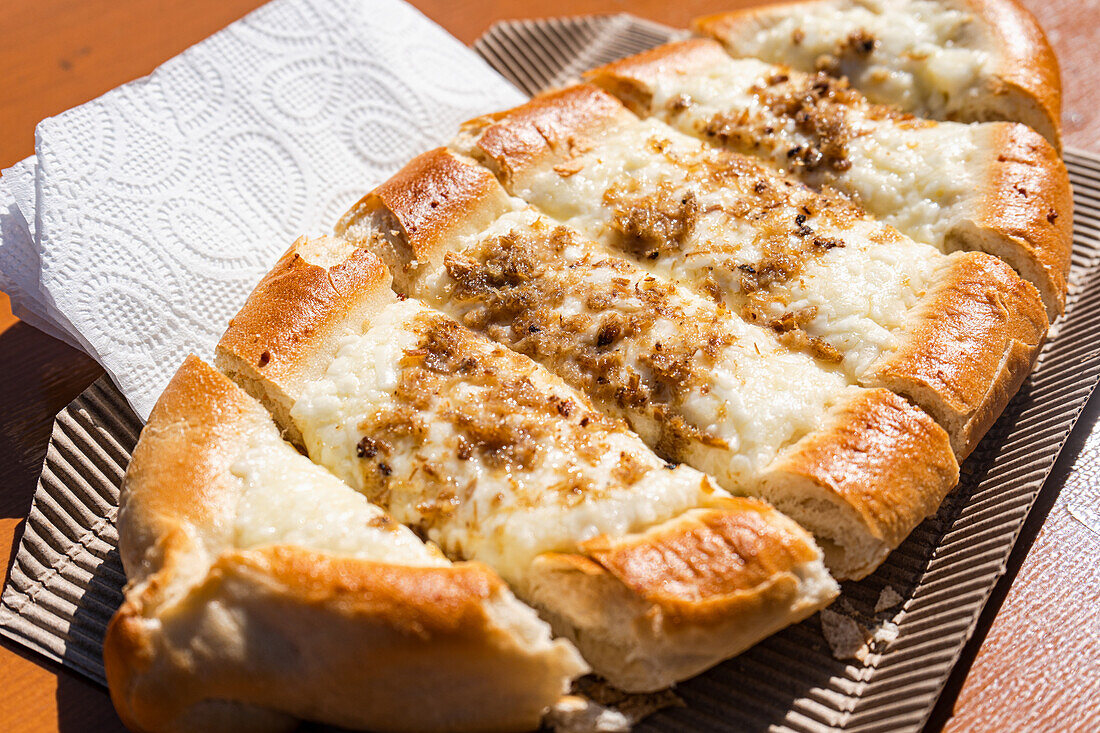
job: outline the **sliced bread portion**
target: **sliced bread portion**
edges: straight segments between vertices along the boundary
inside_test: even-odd
[[[280,288],[257,287],[218,347],[218,365],[275,404],[287,399],[289,419],[309,456],[441,548],[453,560],[480,560],[497,570],[521,598],[535,605],[560,633],[574,640],[596,671],[627,691],[653,691],[693,675],[826,605],[838,592],[809,533],[764,503],[730,496],[697,471],[658,459],[622,421],[597,411],[588,399],[526,357],[503,348],[411,298],[401,300],[389,290],[389,276],[367,277],[343,287],[328,271],[375,261],[373,272],[386,270],[373,254],[341,240],[299,240],[269,275]],[[314,302],[294,340],[284,338],[285,324],[256,331],[256,324],[275,322],[263,314],[284,309],[282,298],[299,290],[292,300]],[[445,208],[440,200],[409,196],[410,207]],[[329,257],[342,245],[343,257]]]
[[[189,356],[161,396],[138,442],[123,485],[119,523],[120,551],[128,578],[124,603],[112,619],[104,643],[104,661],[112,698],[127,727],[143,731],[189,731],[292,730],[301,718],[357,729],[404,731],[530,730],[587,667],[571,643],[551,638],[550,630],[488,567],[475,563],[453,564],[351,488],[285,443],[267,412],[227,378],[195,357]]]
[[[698,18],[692,23],[696,31],[721,41],[733,55],[784,64],[806,72],[820,71],[847,79],[873,101],[891,104],[921,117],[968,122],[1003,120],[1027,124],[1060,150],[1061,124],[1061,82],[1056,56],[1035,18],[1015,0],[813,0],[772,5]]]
[[[826,548],[826,563],[838,577],[857,577],[869,573],[914,526],[935,509],[958,475],[946,433],[927,415],[887,390],[850,386],[836,366],[821,366],[806,354],[780,343],[776,334],[746,323],[713,300],[646,272],[632,262],[605,252],[593,241],[505,195],[491,174],[471,161],[439,149],[423,155],[353,207],[337,228],[351,241],[380,254],[394,270],[397,291],[427,301],[477,331],[536,360],[586,394],[605,411],[623,417],[661,456],[706,470],[730,491],[778,499]],[[495,212],[497,219],[476,232],[464,212]],[[858,431],[874,450],[864,457],[851,438]],[[436,206],[410,207],[413,199],[434,202]]]
[[[523,106],[470,122],[454,145],[493,169],[507,190],[661,278],[678,281],[723,304],[746,322],[771,331],[785,344],[812,356],[822,368],[836,366],[853,385],[885,386],[916,402],[950,431],[952,444],[960,459],[969,453],[1031,368],[1048,326],[1038,291],[995,258],[981,253],[944,254],[874,219],[836,191],[817,192],[788,175],[738,153],[706,145],[654,119],[639,120],[614,97],[592,85],[580,85],[535,98]],[[975,271],[987,272],[989,279],[974,278]]]
[[[821,74],[813,75],[751,59],[732,59],[713,41],[698,39],[663,46],[589,72],[588,79],[621,98],[637,115],[661,119],[685,133],[764,160],[816,188],[834,187],[851,197],[873,215],[917,241],[931,244],[942,251],[984,251],[1000,257],[1040,290],[1051,321],[1063,311],[1072,244],[1072,199],[1067,171],[1056,150],[1027,126],[1006,122],[971,124],[920,120],[868,101],[845,83]]]

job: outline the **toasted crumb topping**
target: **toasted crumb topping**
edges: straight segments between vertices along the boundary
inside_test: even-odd
[[[701,130],[704,135],[740,152],[758,154],[763,153],[777,160],[784,169],[815,171],[821,169],[841,173],[852,167],[848,152],[849,141],[856,135],[861,134],[858,125],[849,121],[849,110],[863,99],[850,89],[846,81],[833,79],[821,72],[814,76],[795,73],[775,73],[749,90],[760,104],[716,114],[709,121],[701,122]]]
[[[537,367],[524,357],[487,343],[442,314],[420,313],[410,324],[417,334],[416,347],[404,350],[392,399],[360,423],[356,455],[360,460],[364,491],[375,502],[389,507],[400,493],[402,506],[412,501],[419,519],[415,528],[423,534],[446,520],[475,494],[478,474],[494,476],[504,490],[492,502],[514,506],[546,499],[547,491],[569,506],[613,486],[630,486],[660,463],[651,458],[652,466],[622,450],[610,469],[610,482],[606,462],[609,435],[626,429],[624,422],[604,415],[573,394],[549,389],[533,374]],[[519,490],[515,477],[541,470],[552,471],[558,480],[549,487],[540,486],[538,492]],[[480,471],[452,472],[437,460],[441,444],[457,462],[477,462]]]
[[[642,262],[682,263],[690,272],[697,285],[718,302],[738,311],[745,320],[774,330],[785,345],[832,364],[843,360],[839,351],[805,331],[816,312],[786,310],[787,285],[801,276],[807,264],[834,248],[846,246],[841,234],[853,219],[864,216],[850,200],[828,188],[818,193],[735,152],[711,149],[696,155],[671,153],[668,146],[652,144],[686,175],[680,182],[669,178],[647,187],[632,179],[616,181],[604,194],[604,203],[612,212],[610,224],[611,244]],[[737,232],[741,238],[722,237],[722,230]]]
[[[682,418],[681,405],[689,392],[707,389],[708,375],[723,349],[737,340],[724,324],[724,309],[714,306],[701,313],[686,313],[682,298],[673,285],[658,280],[625,261],[588,251],[578,258],[566,261],[566,248],[579,244],[575,233],[565,227],[551,227],[540,219],[526,232],[515,231],[484,240],[461,251],[447,254],[444,264],[451,283],[450,298],[464,310],[464,323],[498,342],[550,366],[571,385],[621,412],[642,410],[661,417],[660,453],[677,461],[687,441],[701,441],[709,445],[722,445],[722,440]]]

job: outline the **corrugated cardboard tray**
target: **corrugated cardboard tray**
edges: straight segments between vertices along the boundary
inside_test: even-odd
[[[1035,370],[974,454],[964,463],[960,484],[935,516],[918,527],[876,573],[860,582],[846,583],[834,610],[871,631],[897,629],[894,641],[872,643],[855,659],[836,660],[825,639],[819,615],[773,636],[742,655],[676,688],[685,705],[662,710],[639,725],[640,730],[695,730],[902,731],[919,729],[927,718],[1003,569],[1022,525],[1077,418],[1100,377],[1100,156],[1067,150],[1066,159],[1075,191],[1074,250],[1066,315],[1056,326]],[[104,377],[58,414],[33,504],[0,604],[0,633],[103,684],[101,644],[107,621],[120,602],[124,576],[115,545],[118,488],[142,424],[112,384]],[[685,33],[626,15],[498,23],[474,47],[499,71],[529,93],[571,81],[580,71],[673,39]],[[903,598],[896,606],[874,610],[887,585]]]

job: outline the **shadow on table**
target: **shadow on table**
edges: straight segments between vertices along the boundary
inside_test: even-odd
[[[0,394],[0,413],[4,418],[0,423],[0,455],[4,459],[0,467],[0,518],[25,518],[28,514],[49,440],[54,416],[102,373],[101,367],[86,355],[20,321],[0,334]],[[22,530],[20,526],[15,532],[5,571],[5,580]]]

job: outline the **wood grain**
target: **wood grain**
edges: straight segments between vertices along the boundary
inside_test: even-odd
[[[952,730],[1100,730],[1100,664],[1096,663],[1100,640],[1100,538],[1096,507],[1100,505],[1100,401],[1093,399],[1074,434],[1075,446],[1061,459],[1043,495],[1046,505],[1033,515],[997,592],[930,726]],[[137,77],[261,4],[261,0],[3,0],[0,4],[0,26],[7,31],[0,47],[0,71],[5,93],[0,96],[0,168],[32,154],[35,123]],[[0,293],[0,508],[0,559],[6,568],[28,509],[54,414],[102,373],[92,360],[14,319]],[[122,731],[104,690],[11,644],[0,644],[0,731]],[[1096,0],[1023,0],[1045,27],[1059,55],[1063,76],[1066,144],[1100,151],[1100,67],[1094,56],[1100,41],[1100,2]],[[413,4],[468,44],[496,20],[611,12],[629,12],[680,27],[695,15],[760,3],[748,0],[415,0]],[[1081,501],[1091,501],[1094,513],[1089,516]]]

